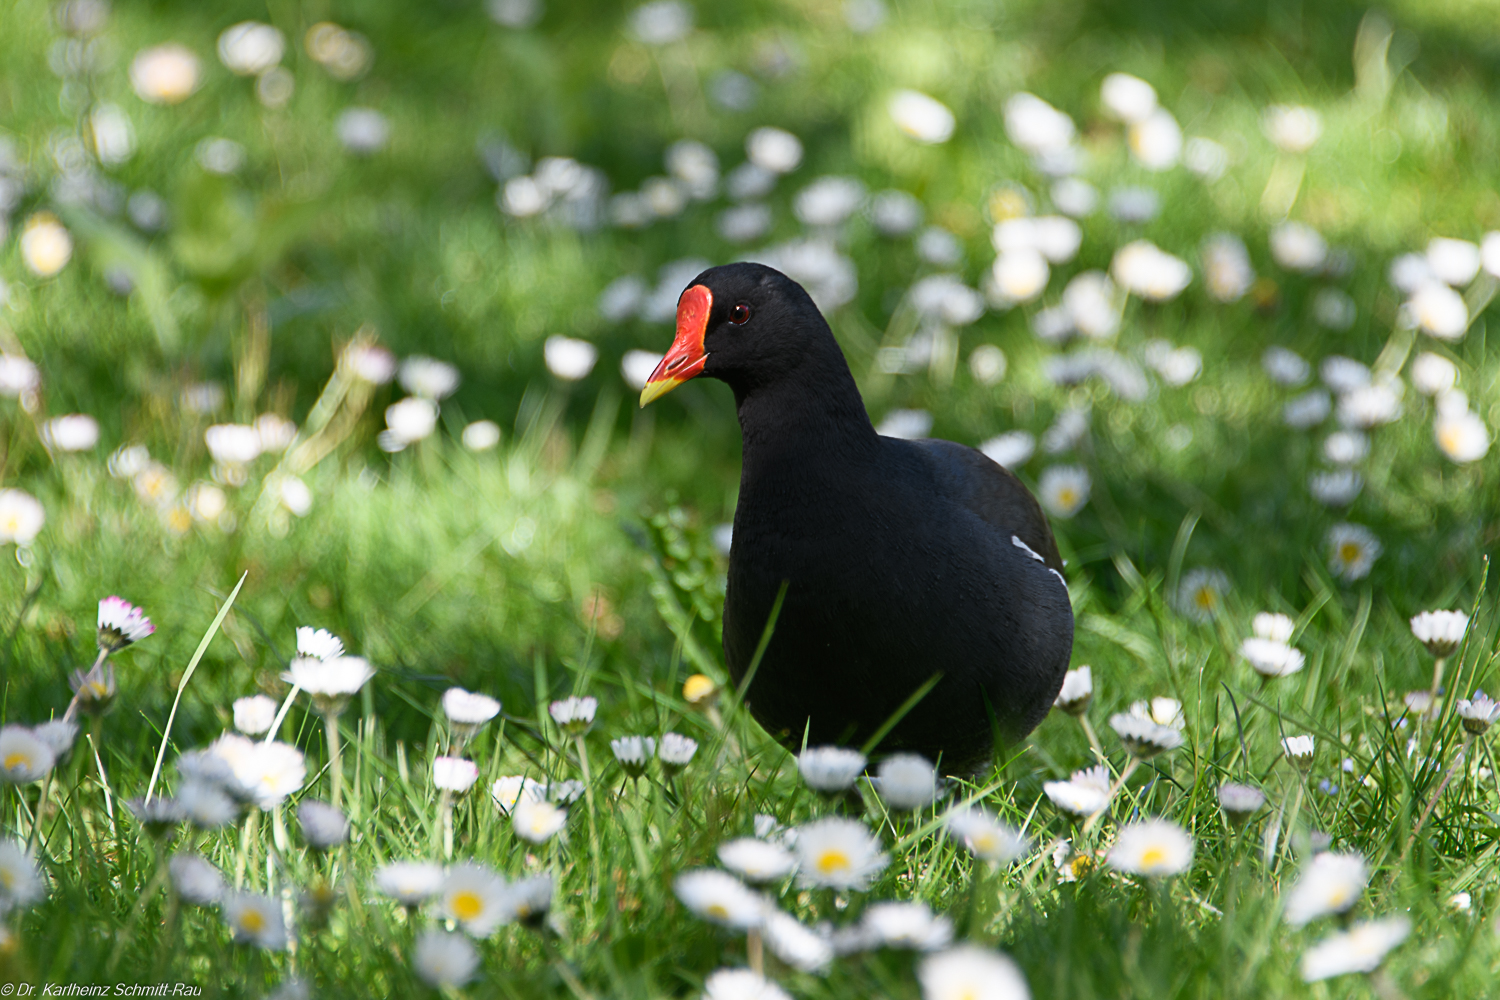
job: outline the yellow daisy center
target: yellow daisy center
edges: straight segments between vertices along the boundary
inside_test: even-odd
[[[1067,507],[1073,506],[1077,498],[1077,494],[1075,490],[1068,487],[1061,488],[1057,495],[1058,502],[1060,506]]]
[[[824,874],[828,874],[838,871],[846,870],[851,867],[850,859],[845,852],[835,848],[831,848],[822,852],[818,857],[816,864],[817,869]]]
[[[257,910],[247,909],[240,915],[240,924],[242,929],[249,934],[258,934],[265,929],[267,921],[264,915]]]
[[[452,911],[459,920],[468,921],[473,919],[480,915],[484,908],[483,902],[477,893],[469,890],[461,890],[452,897],[450,905]]]
[[[1361,554],[1361,548],[1356,542],[1348,541],[1341,544],[1338,551],[1340,560],[1346,563],[1352,563],[1358,560]]]
[[[1140,860],[1140,867],[1145,868],[1153,868],[1162,865],[1166,860],[1166,852],[1162,847],[1154,845],[1147,848],[1142,854]]]
[[[727,907],[721,903],[712,903],[706,907],[706,915],[719,919],[728,919],[729,915],[729,911]]]
[[[19,517],[15,513],[11,513],[4,516],[3,528],[6,533],[13,534],[19,531],[20,523]]]
[[[998,848],[998,844],[996,836],[992,833],[981,833],[971,838],[974,850],[981,852],[989,852]]]
[[[1206,610],[1215,608],[1217,601],[1217,593],[1211,588],[1205,587],[1199,589],[1194,596],[1194,602],[1198,607]]]
[[[21,766],[30,764],[30,757],[23,752],[14,752],[5,757],[4,762],[4,769],[11,770]]]

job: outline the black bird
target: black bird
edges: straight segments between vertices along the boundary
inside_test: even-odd
[[[1056,544],[1038,503],[1017,477],[973,448],[942,440],[907,441],[876,434],[837,341],[807,292],[787,276],[764,265],[737,263],[703,271],[679,297],[675,340],[641,393],[642,406],[699,374],[725,381],[734,392],[744,444],[741,486],[734,521],[724,617],[724,653],[736,684],[748,669],[784,580],[788,588],[768,646],[746,695],[748,707],[765,729],[791,748],[834,743],[861,746],[934,676],[941,678],[882,740],[879,750],[920,752],[950,773],[967,773],[991,760],[995,735],[1016,742],[1040,723],[1059,691],[1072,651],[1073,617]]]

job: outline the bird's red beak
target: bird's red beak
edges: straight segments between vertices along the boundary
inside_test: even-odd
[[[705,285],[692,285],[682,293],[677,307],[675,340],[646,383],[640,396],[640,406],[644,406],[701,373],[707,360],[704,343],[712,302],[712,293]]]

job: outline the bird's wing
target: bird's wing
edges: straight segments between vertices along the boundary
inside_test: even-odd
[[[1023,483],[1009,471],[974,448],[941,439],[924,439],[915,443],[932,462],[935,475],[941,488],[986,523],[1017,538],[1038,555],[1047,566],[1061,573],[1063,564],[1050,528],[1038,502]]]

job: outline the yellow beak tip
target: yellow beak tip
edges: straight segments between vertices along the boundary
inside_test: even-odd
[[[681,384],[680,380],[668,378],[647,383],[641,392],[640,401],[640,407],[644,407],[651,402],[666,394]]]

